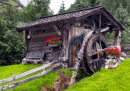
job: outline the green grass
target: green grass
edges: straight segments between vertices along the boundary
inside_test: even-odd
[[[45,86],[49,89],[53,89],[53,86],[56,79],[59,78],[58,73],[59,70],[61,70],[65,72],[65,74],[69,75],[70,77],[72,74],[72,72],[68,70],[66,70],[62,68],[63,69],[60,69],[51,73],[48,74],[43,77],[45,78],[41,77],[37,78],[25,83],[18,86],[13,90],[12,88],[5,90],[3,91],[21,91],[25,90],[30,91],[41,91],[41,87],[44,85]],[[12,77],[15,73],[16,75],[24,72],[37,67],[41,65],[30,65],[32,64],[28,65],[24,65],[20,64],[21,65],[16,65],[6,66],[0,67],[0,80],[5,78]],[[24,77],[17,80],[16,81],[16,82],[29,77],[41,72],[43,72],[41,71],[43,70],[39,71]],[[11,83],[13,82],[8,82],[8,83],[0,85],[1,86],[6,85]],[[46,70],[50,69],[50,68],[49,66]]]
[[[18,4],[15,2],[11,0],[7,1],[9,2],[2,1],[5,3],[9,4],[13,6],[17,6]],[[7,6],[6,4],[5,6]]]
[[[67,89],[66,91],[130,91],[130,59],[126,59],[125,61],[121,63],[118,67],[112,70],[108,69],[106,69],[102,68],[101,71],[94,74],[90,77],[87,77],[83,79],[78,82],[73,86]],[[53,89],[54,82],[58,77],[59,79],[58,72],[60,70],[64,71],[67,75],[71,76],[72,74],[72,72],[68,70],[66,70],[62,68],[57,71],[55,71],[44,76],[44,78],[42,77],[37,78],[25,83],[18,86],[13,90],[12,88],[10,89],[4,90],[7,91],[24,91],[22,90],[31,91],[41,91],[41,87],[44,85],[45,86],[49,89]],[[19,64],[21,65],[16,65],[0,67],[0,79],[7,78],[13,76],[13,74],[18,74],[27,71],[36,67],[41,66],[39,65],[25,65]],[[17,80],[17,81],[23,79],[28,78],[28,77],[37,73],[42,72],[40,71],[35,73],[34,73],[30,75]],[[51,68],[46,68],[49,69]]]
[[[0,7],[0,12],[2,12],[6,10],[6,8],[4,8]]]
[[[81,80],[72,87],[71,87],[65,91],[130,91],[130,59],[126,59],[125,61],[120,64],[117,68],[113,69],[114,70],[106,69],[102,68],[101,71],[94,74],[90,77],[87,77]]]

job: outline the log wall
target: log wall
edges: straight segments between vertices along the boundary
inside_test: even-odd
[[[47,31],[43,30],[33,31],[30,36],[30,39],[27,39],[28,43],[27,49],[28,51],[28,53],[40,53],[45,52],[45,59],[43,60],[52,60],[53,56],[57,56],[55,55],[57,54],[54,55],[54,52],[52,48],[48,46],[47,45],[45,42],[45,40],[53,36],[58,37],[58,33],[55,33],[57,32],[53,29],[49,29],[51,30],[45,30]],[[54,58],[56,59],[57,57]]]

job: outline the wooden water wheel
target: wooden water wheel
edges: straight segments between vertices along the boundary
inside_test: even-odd
[[[102,35],[96,35],[92,36],[91,38],[89,38],[88,42],[86,42],[84,49],[83,57],[82,62],[84,67],[85,73],[91,73],[91,74],[96,72],[99,71],[104,60],[105,53],[103,51],[101,52],[97,52],[100,51],[102,49],[106,48],[107,46],[107,45],[103,37],[100,36]]]

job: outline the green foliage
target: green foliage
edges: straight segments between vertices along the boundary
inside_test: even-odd
[[[19,0],[0,0],[0,5],[3,4],[4,5],[4,9],[3,7],[0,7],[0,13],[5,12],[3,11],[7,11],[5,9],[8,5],[11,6],[18,8],[16,7],[22,7],[24,10],[24,7],[20,2]]]
[[[3,15],[3,19],[5,23],[10,30],[14,28],[16,26],[18,19],[19,15],[18,17],[18,10],[13,7],[9,5],[8,5],[6,9],[6,10],[7,11],[2,14]]]
[[[118,21],[122,23],[125,28],[125,31],[122,32],[121,37],[121,43],[127,43],[125,44],[130,43],[130,36],[129,38],[130,34],[130,20],[129,22],[130,16],[129,17],[130,11],[129,7],[130,9],[130,4],[129,0],[102,0],[100,4],[102,5],[110,11],[110,13],[114,15]],[[107,37],[107,39],[108,41],[110,37]]]
[[[4,36],[3,37],[3,41],[0,41],[0,45],[2,49],[1,50],[0,54],[1,58],[0,59],[2,59],[6,60],[6,64],[5,63],[5,62],[0,64],[1,65],[14,64],[17,63],[15,64],[20,63],[21,63],[22,58],[23,58],[25,54],[24,50],[25,52],[24,47],[24,42],[22,36],[22,34],[18,33],[17,32],[12,30],[7,30],[9,31],[6,31]]]
[[[114,42],[115,32],[110,32],[112,33],[108,32],[107,33],[105,37],[105,40],[108,42]]]
[[[76,2],[70,6],[70,8],[66,11],[72,11],[76,10],[90,7],[99,5],[100,1],[101,0],[76,0]]]
[[[126,9],[123,8],[121,4],[120,4],[119,8],[116,9],[115,14],[114,14],[117,19],[125,26],[126,30],[122,32],[122,37],[121,42],[124,43],[130,43],[130,36],[129,38],[130,34],[130,23],[129,19],[130,17]]]
[[[62,1],[62,3],[60,7],[59,14],[64,13],[66,12],[65,7],[64,1]]]
[[[71,87],[68,89],[64,91],[129,91],[130,89],[130,70],[129,72],[130,68],[130,59],[126,59],[125,61],[121,63],[118,67],[112,70],[110,69],[106,69],[102,68],[101,71],[94,74],[90,77],[87,77],[78,82],[72,87]]]
[[[17,23],[19,18],[18,17],[19,12],[17,10],[10,6],[8,6],[5,13],[3,13],[2,19],[0,21],[0,33],[1,31],[0,36],[0,65],[6,65],[18,63],[21,63],[21,61],[25,54],[24,49],[24,43],[23,39],[22,34],[15,31],[14,29]]]
[[[22,11],[22,17],[24,22],[30,22],[36,20],[40,17],[51,15],[54,13],[50,10],[49,6],[50,0],[33,0],[29,3],[28,4],[26,8],[25,9],[23,13]]]

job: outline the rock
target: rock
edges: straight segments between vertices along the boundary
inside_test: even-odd
[[[105,65],[110,65],[110,64],[112,60],[113,59],[105,59],[106,63],[105,61]]]
[[[54,84],[54,91],[59,91],[60,89],[60,84],[59,79],[56,79],[55,83]]]
[[[124,61],[124,58],[123,57],[119,57],[120,60],[123,61]]]
[[[106,64],[105,69],[108,69],[108,65],[107,66]]]
[[[70,77],[66,75],[65,74],[63,71],[59,71],[58,74],[60,77],[58,80],[57,78],[54,84],[54,91],[57,91],[64,90],[69,87],[70,83],[69,85],[70,79]]]
[[[126,57],[127,56],[123,51],[122,53],[122,57]]]
[[[48,90],[43,86],[42,85],[41,91],[50,91]]]

